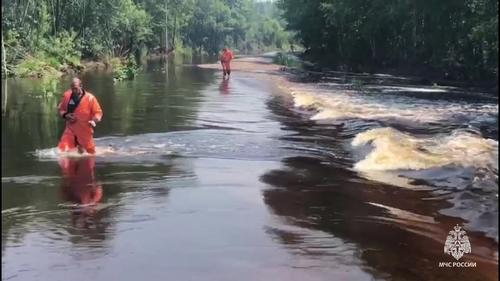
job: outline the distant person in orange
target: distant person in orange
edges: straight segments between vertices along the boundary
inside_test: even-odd
[[[94,128],[97,122],[100,122],[103,114],[100,106],[94,95],[84,90],[81,80],[77,78],[73,78],[71,85],[71,88],[64,92],[63,98],[59,106],[59,113],[62,118],[66,120],[66,126],[58,146],[59,150],[63,152],[77,148],[80,153],[86,152],[90,154],[95,154],[95,145],[93,137]]]
[[[228,77],[229,77],[231,72],[230,63],[234,56],[233,52],[229,49],[227,48],[223,48],[222,53],[220,57],[220,59],[224,75],[222,76],[225,77],[227,73]]]

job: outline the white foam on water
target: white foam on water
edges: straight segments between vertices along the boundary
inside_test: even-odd
[[[416,137],[391,128],[377,128],[360,133],[352,140],[351,144],[355,150],[364,154],[353,167],[363,176],[372,180],[405,188],[418,189],[428,187],[433,194],[448,201],[453,206],[439,211],[443,214],[455,217],[460,217],[466,221],[465,226],[469,229],[484,232],[486,236],[490,237],[498,241],[498,227],[496,223],[498,219],[498,142],[463,130],[455,130],[451,134],[426,137]],[[372,149],[367,151],[367,147]]]
[[[9,183],[30,184],[36,184],[40,183],[44,181],[60,179],[58,178],[60,177],[48,176],[30,175],[26,175],[24,176],[4,177],[2,177],[2,183]]]
[[[465,225],[468,229],[482,232],[498,241],[498,141],[483,137],[478,129],[484,126],[491,128],[498,125],[498,104],[455,100],[431,100],[417,97],[420,92],[423,96],[445,94],[449,97],[457,90],[444,87],[419,87],[365,86],[364,90],[374,90],[375,94],[347,90],[338,83],[320,86],[303,85],[291,87],[295,107],[311,112],[310,119],[323,123],[348,122],[346,129],[360,128],[350,121],[370,123],[375,121],[385,127],[358,132],[347,146],[355,160],[354,169],[362,176],[372,181],[415,190],[426,190],[435,196],[451,203],[451,207],[439,211],[444,215],[462,218],[466,221]],[[417,136],[402,132],[388,126],[412,128],[430,134]],[[463,129],[449,129],[468,127],[467,131]],[[417,93],[409,96],[403,93]],[[404,224],[406,218],[398,221]]]
[[[498,171],[498,142],[494,140],[485,138],[465,131],[457,130],[449,135],[437,135],[432,137],[422,138],[418,138],[387,127],[372,129],[358,134],[352,141],[352,146],[356,147],[369,144],[373,147],[372,151],[362,160],[355,164],[355,169],[364,171],[369,170],[419,170],[452,165],[463,167],[486,168],[494,171]]]
[[[57,160],[63,158],[74,158],[97,157],[103,158],[106,157],[130,157],[142,155],[147,154],[152,154],[160,148],[164,148],[167,144],[160,144],[152,146],[148,149],[142,149],[138,147],[134,149],[117,149],[111,146],[96,146],[96,150],[95,154],[84,153],[80,153],[76,150],[77,149],[63,152],[61,152],[57,147],[53,148],[35,150],[33,154],[37,158],[42,161],[46,160],[48,161]]]
[[[409,187],[414,186],[408,179],[438,180],[445,185],[457,183],[460,173],[472,175],[469,183],[482,182],[483,174],[478,182],[474,180],[474,174],[483,169],[487,178],[497,178],[498,170],[498,141],[484,138],[478,133],[458,129],[446,134],[427,135],[426,137],[417,137],[388,127],[368,130],[357,134],[350,144],[355,156],[362,154],[355,164],[354,169],[363,174],[363,176],[399,186]],[[291,85],[291,92],[296,108],[312,111],[311,120],[326,122],[349,121],[380,121],[387,126],[398,125],[424,130],[430,127],[436,132],[441,124],[447,128],[468,126],[473,131],[478,127],[483,125],[492,126],[498,122],[498,104],[442,100],[431,100],[402,95],[387,95],[373,94],[350,90],[342,90],[316,85]],[[431,92],[441,93],[449,91],[448,87],[388,86],[375,86],[388,91],[420,92],[424,93]],[[424,171],[417,174],[401,176],[403,171]],[[465,185],[467,180],[458,184]]]
[[[311,110],[315,113],[311,118],[312,120],[337,119],[355,119],[388,121],[386,120],[397,121],[405,124],[416,123],[454,122],[482,122],[486,121],[493,122],[498,118],[498,104],[488,104],[427,100],[404,96],[390,96],[370,95],[362,94],[358,92],[345,90],[333,92],[310,86],[310,88],[293,89],[292,94],[295,106],[302,109]],[[424,89],[409,89],[415,91]]]
[[[448,92],[448,90],[444,88],[431,88],[413,87],[393,86],[387,86],[379,87],[381,86],[377,87],[373,87],[371,88],[381,89],[383,93],[384,92],[399,92],[403,91],[408,92],[413,92],[432,93],[444,93]],[[371,87],[366,87],[369,88]]]
[[[385,205],[372,202],[368,202],[368,204],[382,208],[386,210],[392,215],[400,219],[411,222],[419,222],[429,224],[437,224],[436,220],[432,217],[427,216],[418,214],[397,208]]]
[[[76,150],[62,153],[55,148],[36,150],[33,154],[41,161],[56,161],[61,158],[68,157],[72,158],[89,157],[96,157],[97,162],[157,163],[165,161],[165,157],[175,155],[187,157],[202,157],[232,159],[278,159],[291,153],[280,147],[277,140],[265,136],[233,131],[211,129],[195,130],[143,134],[128,136],[96,138],[96,155],[80,154]]]

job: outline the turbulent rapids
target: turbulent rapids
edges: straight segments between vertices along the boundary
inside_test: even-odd
[[[406,188],[430,188],[437,196],[444,196],[452,206],[439,212],[466,219],[468,228],[483,231],[498,241],[498,231],[496,222],[498,218],[498,119],[498,104],[496,99],[491,96],[480,93],[473,93],[449,87],[390,86],[373,83],[355,90],[341,83],[319,83],[310,84],[298,84],[291,87],[294,105],[296,109],[318,123],[339,125],[349,133],[344,146],[351,154],[352,168],[362,176],[372,180]],[[328,77],[323,80],[336,80]]]
[[[361,170],[420,170],[453,165],[465,168],[471,167],[479,169],[481,168],[488,169],[494,172],[498,172],[498,142],[491,139],[483,138],[479,135],[464,131],[457,130],[448,135],[440,135],[427,138],[419,138],[403,133],[392,128],[391,127],[373,129],[360,133],[353,139],[352,145],[356,147],[363,145],[370,144],[373,146],[373,150],[362,160],[355,164],[355,168]]]
[[[294,101],[296,106],[301,108],[314,110],[311,120],[337,120],[350,119],[373,120],[398,123],[413,126],[426,126],[430,123],[445,122],[441,125],[470,123],[471,125],[485,123],[494,123],[498,116],[498,105],[486,103],[451,102],[447,101],[419,99],[406,96],[365,94],[355,91],[344,90],[333,93],[327,89],[314,87],[307,89],[300,89],[293,93]]]
[[[369,129],[355,130],[356,134],[350,142],[353,150],[362,150],[363,157],[354,164],[354,168],[361,171],[421,170],[452,166],[487,170],[496,175],[498,174],[498,141],[482,134],[480,129],[496,126],[498,118],[498,105],[490,103],[455,102],[443,100],[430,100],[400,95],[386,95],[368,94],[352,91],[330,91],[311,86],[312,87],[298,89],[293,93],[294,103],[297,108],[310,111],[311,120],[340,123],[348,127],[361,119],[368,123]],[[412,92],[417,92],[420,88],[411,88]],[[367,153],[366,145],[372,148]],[[421,92],[428,92],[425,88]]]

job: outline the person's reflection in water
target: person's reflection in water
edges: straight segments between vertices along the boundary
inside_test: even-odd
[[[98,227],[95,223],[97,212],[98,214],[97,205],[102,199],[103,195],[102,186],[96,182],[95,175],[95,158],[93,157],[75,159],[67,158],[61,159],[59,163],[62,170],[63,177],[62,190],[64,199],[76,205],[72,212],[72,223],[74,227],[81,229],[89,229],[93,226]]]
[[[219,90],[222,95],[228,95],[229,93],[229,77],[225,78],[223,78],[220,84]]]

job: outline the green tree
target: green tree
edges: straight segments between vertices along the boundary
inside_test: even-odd
[[[216,55],[223,46],[228,46],[239,52],[258,52],[266,49],[283,48],[290,40],[289,33],[284,30],[280,13],[273,2],[257,2],[252,0],[137,0],[7,0],[2,2],[2,22],[4,50],[8,54],[6,63],[14,68],[23,68],[12,72],[22,75],[43,75],[50,66],[55,72],[68,67],[78,67],[80,58],[103,60],[109,60],[115,56],[124,60],[142,50],[153,50],[165,45],[165,27],[169,34],[169,45],[179,50],[193,48],[196,52]]]
[[[306,53],[313,59],[326,59],[333,65],[339,64],[373,66],[398,66],[403,65],[424,66],[452,76],[457,79],[470,78],[474,79],[498,76],[498,33],[496,29],[498,22],[498,2],[491,0],[474,0],[456,1],[452,0],[432,1],[428,0],[424,1],[409,0],[403,1],[391,1],[375,0],[371,1],[351,0],[280,0],[278,4],[284,11],[283,15],[287,22],[287,29],[296,32],[296,36],[307,49]]]

